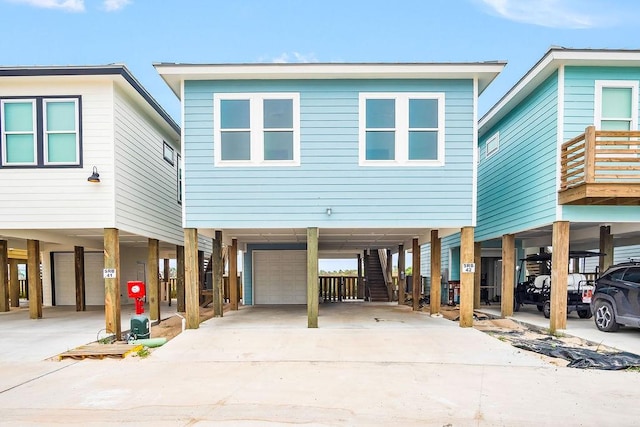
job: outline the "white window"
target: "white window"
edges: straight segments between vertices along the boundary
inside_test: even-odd
[[[598,130],[615,130],[626,131],[638,129],[638,81],[599,80],[595,82],[595,95],[594,124]]]
[[[486,156],[487,158],[498,151],[499,149],[499,133],[496,133],[490,138],[486,141]]]
[[[300,105],[298,93],[280,93],[224,94],[214,94],[214,146],[216,166],[298,166],[300,162]]]
[[[0,103],[0,127],[2,131],[2,166],[81,166],[80,99],[76,97],[50,98],[27,98],[3,99]]]
[[[38,161],[37,156],[36,117],[36,103],[35,99],[21,99],[17,100],[2,100],[1,106],[2,151],[2,165],[21,166],[36,165]]]
[[[445,123],[444,114],[445,93],[361,93],[359,99],[359,163],[363,166],[394,166],[398,165],[433,166],[440,166],[444,164]]]

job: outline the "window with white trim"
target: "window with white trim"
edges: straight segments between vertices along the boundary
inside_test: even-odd
[[[638,129],[638,81],[608,80],[599,80],[595,82],[595,95],[594,124],[598,130],[615,130],[626,131]]]
[[[0,100],[1,158],[1,166],[32,167],[81,166],[80,103],[80,97],[62,97],[58,98],[48,97],[37,97],[33,98],[13,98]]]
[[[214,146],[216,166],[298,166],[300,162],[300,102],[298,93],[269,93],[233,94],[221,93],[214,95]]]
[[[163,141],[163,156],[164,160],[172,166],[174,165],[174,155],[175,153],[173,147],[172,147],[165,141]]]
[[[423,165],[439,166],[444,164],[444,134],[445,128],[444,109],[445,97],[444,93],[361,93],[359,99],[359,115],[360,119],[359,132],[359,163],[364,166]]]
[[[499,134],[497,131],[493,136],[486,141],[486,156],[487,158],[496,153],[499,149]]]

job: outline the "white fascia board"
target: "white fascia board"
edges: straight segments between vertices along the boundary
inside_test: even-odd
[[[479,126],[479,136],[483,135],[515,106],[527,96],[543,81],[562,65],[589,66],[616,66],[635,67],[640,66],[640,50],[575,49],[552,48],[480,119]]]
[[[478,79],[480,93],[497,77],[504,67],[506,62],[484,62],[482,63],[409,63],[387,64],[239,64],[154,64],[155,69],[176,94],[180,97],[180,80],[278,80],[293,79],[297,80],[368,79]]]

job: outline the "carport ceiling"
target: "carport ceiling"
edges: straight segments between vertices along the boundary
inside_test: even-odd
[[[572,222],[570,225],[570,245],[572,250],[587,250],[599,248],[599,236],[601,223],[578,223]],[[640,223],[611,223],[611,232],[614,236],[614,246],[620,246],[640,244]],[[524,240],[525,247],[540,247],[552,245],[552,240],[553,226],[549,225],[538,228],[521,232],[515,233],[515,238]]]
[[[319,233],[319,250],[323,252],[334,252],[357,253],[365,249],[397,249],[399,244],[405,244],[406,249],[410,249],[410,245],[413,238],[419,238],[422,244],[429,240],[430,230],[423,228],[368,228],[364,229],[342,228],[320,228]],[[306,243],[306,228],[282,228],[280,229],[225,229],[224,234],[227,241],[233,238],[237,239],[240,244],[253,243],[259,244],[292,243]]]
[[[0,238],[9,240],[9,246],[21,249],[26,249],[26,239],[32,239],[41,241],[43,243],[57,245],[68,248],[73,248],[73,246],[82,246],[89,250],[102,250],[104,243],[104,229],[44,229],[40,230],[0,230]],[[126,247],[147,247],[148,243],[148,238],[120,230],[119,235],[120,245]],[[160,241],[160,249],[172,250],[175,251],[175,245],[171,245]]]

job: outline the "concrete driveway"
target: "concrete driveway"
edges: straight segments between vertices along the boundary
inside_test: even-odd
[[[43,307],[43,319],[30,319],[28,307],[12,308],[10,312],[0,313],[0,362],[19,361],[41,361],[82,345],[90,343],[106,336],[105,329],[105,316],[104,307],[98,306],[88,306],[86,311],[80,312],[75,311],[75,307],[67,306]],[[131,304],[122,306],[121,313],[121,326],[123,331],[130,330],[130,319],[136,308]],[[165,303],[161,307],[161,317],[165,318],[175,314],[176,310],[175,304],[170,307]]]
[[[0,364],[0,423],[4,425],[184,425],[372,425],[445,426],[636,425],[640,412],[637,405],[639,372],[588,371],[557,367],[474,329],[460,329],[456,323],[391,304],[347,303],[320,305],[320,329],[307,329],[305,307],[248,307],[202,323],[200,329],[186,331],[144,359],[66,361],[60,362],[9,362]]]

